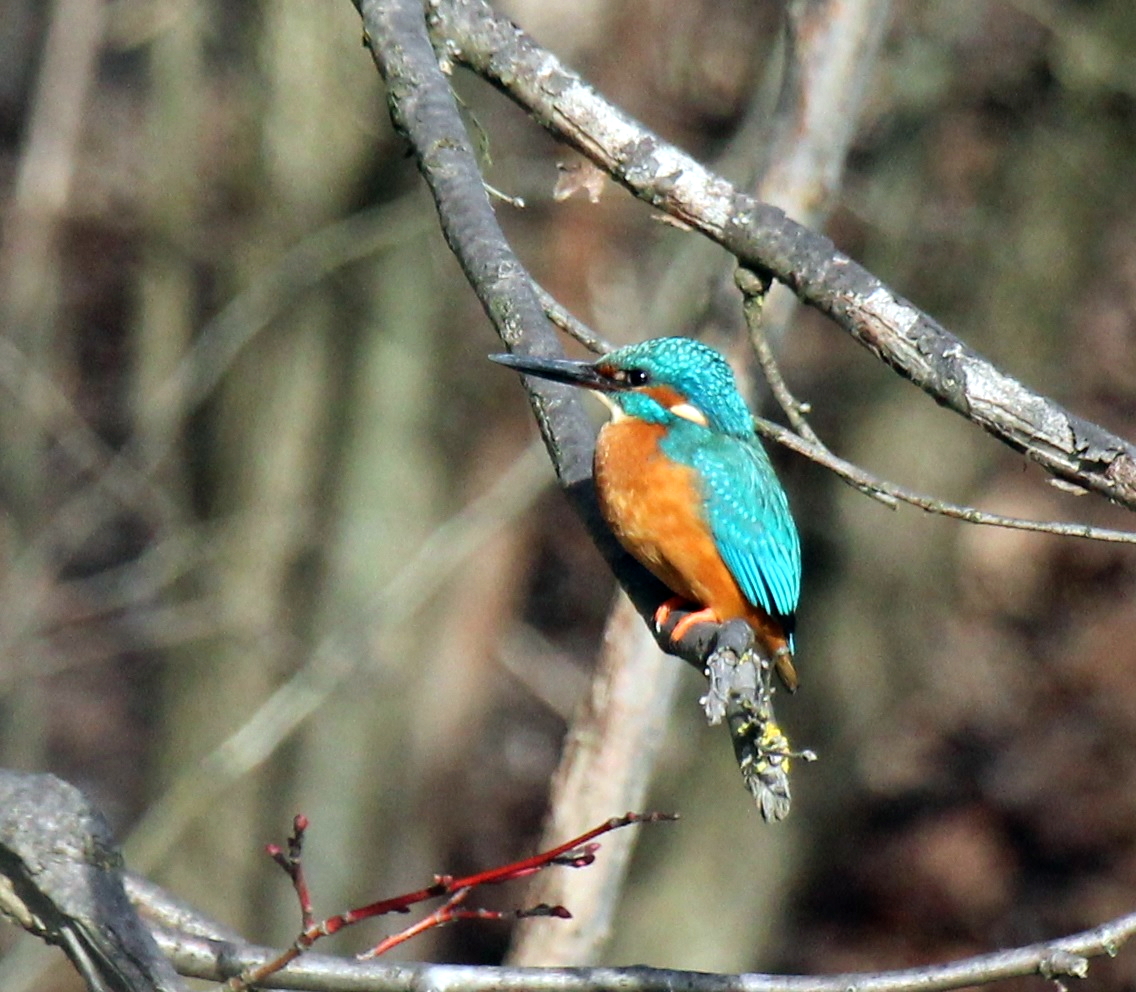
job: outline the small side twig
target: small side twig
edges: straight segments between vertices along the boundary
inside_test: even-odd
[[[534,281],[533,286],[546,315],[553,324],[594,353],[604,354],[613,350],[615,346],[573,315],[539,284]]]
[[[819,437],[808,422],[805,415],[811,411],[810,405],[799,400],[789,391],[775,359],[765,331],[764,320],[765,303],[774,280],[770,274],[739,266],[735,271],[735,284],[743,296],[743,314],[746,322],[750,343],[757,361],[774,397],[785,414],[790,424],[799,435],[815,443],[820,443]]]
[[[302,863],[302,848],[304,835],[309,825],[308,817],[298,813],[293,820],[293,831],[288,839],[286,850],[275,844],[266,845],[266,851],[285,872],[291,880],[300,905],[302,922],[302,927],[305,931],[315,925],[315,920],[310,893]]]
[[[773,280],[771,275],[739,266],[735,273],[735,284],[743,295],[743,311],[752,350],[771,392],[797,434],[810,443],[825,451],[829,451],[804,416],[811,411],[811,405],[797,399],[788,388],[769,343],[764,324],[764,305]],[[877,487],[865,484],[851,483],[864,494],[894,509],[898,504],[897,499],[882,492]]]
[[[395,947],[428,930],[460,920],[485,920],[522,919],[540,917],[571,919],[571,914],[564,906],[543,904],[525,909],[496,911],[482,908],[472,909],[458,908],[472,890],[465,887],[454,894],[447,902],[426,917],[402,931],[387,937],[372,948],[358,956],[358,960],[369,960],[380,956]]]
[[[1056,521],[1038,521],[985,512],[973,507],[953,503],[926,496],[878,477],[835,455],[823,445],[810,442],[788,429],[762,418],[755,418],[756,429],[762,436],[794,451],[830,470],[849,484],[859,489],[867,487],[895,500],[914,506],[927,512],[979,525],[1095,540],[1110,543],[1136,544],[1136,532],[1095,527],[1090,525]]]

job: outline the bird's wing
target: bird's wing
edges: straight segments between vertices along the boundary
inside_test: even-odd
[[[703,441],[691,454],[691,463],[702,480],[707,517],[720,554],[748,600],[771,615],[786,621],[790,632],[800,593],[801,561],[799,538],[786,496],[765,453],[756,439],[751,443],[729,436],[717,435]]]

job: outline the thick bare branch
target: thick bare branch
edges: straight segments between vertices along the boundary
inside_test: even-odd
[[[51,775],[0,770],[0,913],[65,951],[90,988],[121,992],[172,992],[183,987],[128,901],[123,883],[122,857],[105,820],[77,788]]]
[[[454,97],[427,35],[420,0],[359,0],[357,4],[376,65],[387,85],[391,115],[396,127],[408,139],[436,204],[444,236],[498,333],[508,346],[523,353],[558,354],[560,349],[529,277],[500,231]],[[577,395],[570,390],[532,383],[530,392],[535,413],[563,484],[568,488],[589,477],[593,434]]]
[[[848,992],[932,992],[990,983],[1021,976],[1082,977],[1088,970],[1088,958],[1114,954],[1136,930],[1136,914],[1129,914],[1096,928],[1049,942],[983,955],[947,964],[888,972],[809,976],[782,976],[759,974],[712,974],[640,967],[614,968],[500,968],[464,965],[386,964],[309,954],[271,977],[273,986],[284,989],[317,989],[323,992],[580,992]],[[223,942],[157,933],[157,941],[183,975],[217,981],[263,963],[278,952],[263,948],[230,945]]]
[[[455,99],[429,39],[421,0],[356,0],[375,62],[386,83],[392,120],[410,143],[437,206],[443,233],[497,332],[510,349],[524,354],[561,355],[560,345],[529,274],[513,252],[498,225]],[[585,413],[577,389],[530,379],[525,382],[532,408],[561,483],[573,501],[595,543],[642,616],[650,617],[668,591],[621,548],[601,521],[590,476],[595,431]],[[700,668],[713,637],[705,634],[684,638],[679,655]],[[655,632],[661,646],[675,650],[665,633]]]

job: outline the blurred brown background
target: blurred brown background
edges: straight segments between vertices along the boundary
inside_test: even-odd
[[[417,886],[434,871],[472,871],[532,850],[563,731],[586,682],[614,585],[550,480],[515,379],[483,360],[498,345],[446,250],[414,167],[388,125],[379,84],[351,4],[204,0],[3,0],[0,36],[0,764],[56,771],[87,790],[113,818],[133,865],[252,938],[284,944],[297,924],[291,891],[261,851],[301,809],[312,819],[308,865],[322,913]],[[809,465],[777,455],[807,546],[799,657],[804,689],[779,709],[795,742],[818,750],[820,762],[794,771],[796,807],[787,824],[764,826],[743,789],[724,732],[702,726],[697,672],[686,677],[650,805],[683,813],[680,825],[645,830],[607,960],[704,969],[873,970],[942,959],[1085,928],[1136,905],[1136,549],[971,527],[873,503]],[[1127,0],[897,1],[829,232],[841,247],[1020,379],[1128,437],[1136,423],[1136,9]],[[508,13],[625,108],[710,163],[767,95],[780,7],[760,0],[613,0],[574,4],[515,0]],[[1133,528],[1130,513],[1051,488],[1039,471],[897,378],[820,317],[804,312],[777,345],[787,379],[834,450],[901,484],[998,512]],[[529,205],[498,208],[521,256],[563,303],[617,341],[648,336],[678,282],[691,240],[609,185],[600,204],[552,201],[557,162],[574,160],[497,94],[458,75],[491,182]],[[402,947],[401,957],[495,962],[509,939],[505,928],[465,924]],[[1092,968],[1098,987],[1133,985],[1132,952]],[[716,341],[735,331],[738,313],[729,307],[699,321]],[[0,961],[15,988],[14,951]]]

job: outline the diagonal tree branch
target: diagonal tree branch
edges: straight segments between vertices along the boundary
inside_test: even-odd
[[[455,101],[426,32],[420,0],[357,0],[369,47],[387,87],[392,119],[397,129],[408,139],[436,204],[444,236],[503,342],[520,353],[557,355],[561,351],[529,277],[500,230]],[[530,392],[535,414],[563,485],[569,488],[590,477],[592,432],[578,397],[571,390],[532,383]]]
[[[449,83],[428,36],[421,0],[354,0],[364,22],[365,38],[387,87],[392,120],[409,141],[437,207],[443,233],[490,320],[507,346],[518,353],[549,356],[563,354],[531,278],[500,230]],[[576,389],[532,379],[526,381],[530,403],[559,479],[611,569],[641,615],[649,618],[668,592],[617,543],[600,519],[590,473],[595,434]],[[661,646],[699,668],[714,642],[714,631],[707,625],[695,630],[676,648],[665,632],[653,631]]]
[[[855,339],[942,404],[955,410],[1057,476],[1136,509],[1136,446],[1075,415],[1007,375],[836,248],[830,240],[788,219],[782,211],[748,196],[648,130],[610,103],[510,22],[496,15],[484,0],[430,0],[431,28],[447,56],[470,67],[520,104],[545,127],[574,146],[640,198],[705,234],[735,255],[747,267],[766,271],[793,290],[801,300],[831,317]]]

